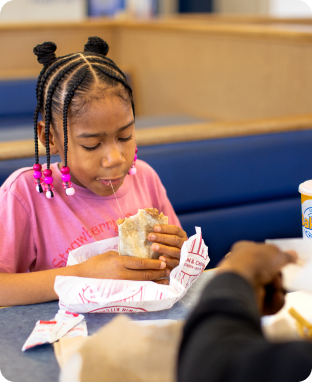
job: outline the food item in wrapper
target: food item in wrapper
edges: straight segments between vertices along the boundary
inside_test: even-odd
[[[169,309],[186,294],[191,285],[199,278],[202,272],[209,262],[208,249],[203,240],[200,226],[195,228],[197,233],[192,236],[182,245],[179,265],[173,269],[170,275],[170,285],[157,284],[150,281],[141,281],[110,279],[99,279],[70,276],[57,276],[55,282],[54,288],[59,297],[59,306],[61,309],[79,313],[136,313],[149,312]],[[112,248],[118,245],[119,238],[115,237],[85,245],[74,250],[70,253],[68,261],[71,264],[79,264],[93,256],[101,255],[104,249]]]
[[[160,255],[152,250],[151,247],[152,243],[147,240],[148,233],[154,232],[154,226],[158,224],[168,224],[168,217],[161,212],[160,215],[156,208],[148,208],[144,209],[139,209],[137,214],[128,218],[122,219],[118,219],[117,222],[119,234],[119,255],[125,255],[134,257],[158,259]]]

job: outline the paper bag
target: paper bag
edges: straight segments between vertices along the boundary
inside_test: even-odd
[[[150,326],[141,326],[137,325],[126,316],[118,316],[93,336],[88,338],[76,353],[72,357],[64,367],[61,373],[60,382],[70,381],[75,382],[102,382],[105,378],[105,382],[118,382],[122,381],[133,382],[175,382],[177,358],[180,341],[182,334],[183,322],[177,322],[164,327]]]
[[[59,303],[60,309],[65,309],[73,312],[88,313],[86,312],[103,313],[127,313],[156,311],[171,308],[175,302],[184,296],[189,288],[197,279],[205,268],[209,261],[208,252],[208,248],[202,239],[201,228],[196,227],[196,234],[189,238],[183,245],[181,251],[180,264],[170,273],[170,285],[160,285],[150,281],[139,281],[85,278],[65,276],[57,276],[54,288],[59,297]],[[114,238],[86,245],[75,250],[69,253],[68,265],[78,264],[93,256],[101,254],[118,247],[118,238]]]

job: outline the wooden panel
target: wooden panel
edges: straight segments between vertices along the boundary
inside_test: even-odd
[[[5,142],[0,142],[0,160],[14,159],[21,158],[31,157],[34,156],[34,141],[32,140],[23,140],[19,141]],[[45,149],[39,141],[39,155],[45,155]]]
[[[279,35],[270,36],[269,32],[265,35],[262,28],[254,26],[254,38],[248,33],[248,38],[236,34],[216,33],[219,26],[213,33],[196,30],[169,30],[161,32],[157,30],[146,30],[144,34],[140,29],[129,28],[121,32],[115,41],[118,48],[116,59],[118,63],[132,65],[137,71],[137,87],[140,93],[141,109],[144,115],[163,114],[188,114],[206,118],[229,120],[262,118],[311,113],[312,85],[312,44],[304,40],[295,41],[297,33],[289,33],[289,39],[279,40]],[[305,36],[312,40],[312,32]],[[256,35],[257,27],[262,36]],[[286,36],[280,30],[282,38]],[[241,26],[237,31],[243,32]]]
[[[109,23],[100,22],[102,23],[88,23],[44,24],[9,26],[0,26],[0,50],[1,54],[0,71],[0,78],[29,77],[37,77],[42,67],[37,61],[37,57],[33,53],[33,48],[39,43],[46,41],[54,41],[58,47],[56,53],[58,57],[72,52],[83,51],[84,45],[87,41],[89,36],[100,36],[107,40],[111,47],[110,58],[113,54],[114,48],[112,31]]]
[[[106,39],[112,48],[109,54],[120,66],[131,68],[135,79],[135,95],[140,105],[139,112],[143,115],[176,114],[187,114],[200,117],[221,120],[234,120],[253,119],[312,113],[312,24],[264,24],[228,23],[221,18],[219,22],[184,22],[178,18],[173,20],[163,20],[152,22],[125,22],[101,20],[81,23],[63,24],[50,24],[30,26],[0,26],[0,52],[11,52],[3,55],[0,64],[0,77],[37,76],[41,68],[32,52],[33,47],[39,42],[47,40],[55,41],[59,45],[58,55],[82,50],[88,36],[98,35]]]
[[[305,116],[297,116],[284,118],[247,121],[218,122],[212,123],[201,123],[184,125],[168,126],[154,128],[140,129],[136,131],[136,139],[138,146],[152,145],[190,141],[224,138],[262,134],[312,129],[312,114]],[[34,144],[32,140],[5,142],[0,143],[0,160],[4,160],[28,157],[34,157]],[[40,155],[45,155],[45,149],[40,143],[39,148]]]
[[[169,19],[180,19],[184,21],[197,21],[213,23],[229,23],[252,24],[294,24],[292,25],[301,24],[305,24],[312,25],[312,18],[288,18],[274,17],[254,15],[222,15],[215,13],[186,13],[184,14],[179,14],[171,15]]]

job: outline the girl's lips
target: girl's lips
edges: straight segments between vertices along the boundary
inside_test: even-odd
[[[120,184],[123,178],[124,177],[119,177],[121,178],[113,179],[99,179],[100,182],[105,186],[111,186],[112,183],[113,186],[118,185]]]

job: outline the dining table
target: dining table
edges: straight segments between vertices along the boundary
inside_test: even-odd
[[[35,347],[24,352],[20,351],[23,345],[35,326],[37,320],[49,320],[53,319],[59,308],[58,301],[53,301],[39,304],[7,307],[0,309],[0,381],[21,382],[55,382],[59,381],[60,368],[56,360],[52,343]],[[185,295],[169,309],[159,311],[139,313],[131,313],[127,314],[131,319],[136,321],[147,320],[186,320],[188,316],[199,300],[202,290],[215,274],[215,270],[209,270],[203,272],[200,276],[191,286]],[[120,313],[83,313],[87,322],[88,334],[92,335],[109,322]],[[1,379],[1,374],[6,379]]]

